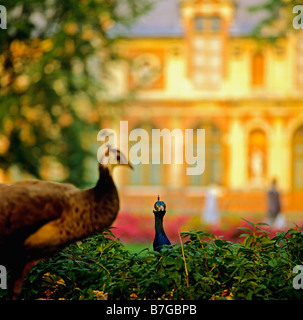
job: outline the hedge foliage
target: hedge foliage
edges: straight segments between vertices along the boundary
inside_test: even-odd
[[[161,253],[145,250],[139,253],[130,253],[119,240],[115,238],[110,230],[87,239],[80,243],[72,244],[55,257],[46,261],[40,262],[28,275],[23,285],[22,298],[27,299],[176,299],[235,299],[239,300],[262,299],[303,299],[303,290],[297,290],[293,288],[293,280],[296,275],[293,271],[294,266],[302,264],[303,259],[302,240],[303,231],[299,228],[279,232],[272,239],[262,227],[263,223],[253,223],[247,221],[248,227],[242,227],[243,242],[234,243],[202,231],[196,231],[184,232],[180,234],[180,243],[175,245],[173,250],[166,248]]]

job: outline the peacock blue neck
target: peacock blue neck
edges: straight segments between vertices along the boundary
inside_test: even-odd
[[[155,235],[153,245],[154,250],[160,252],[162,249],[164,245],[171,245],[171,244],[164,231],[163,224],[163,219],[165,212],[155,212],[154,210],[155,218]]]
[[[155,215],[155,227],[156,233],[163,233],[165,234],[163,226],[163,222],[164,212],[163,214],[157,213]]]

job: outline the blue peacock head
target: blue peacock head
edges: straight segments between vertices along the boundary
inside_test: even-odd
[[[158,194],[158,201],[155,202],[154,207],[153,213],[154,213],[155,215],[164,216],[166,212],[166,204],[162,201],[160,201],[160,198]]]

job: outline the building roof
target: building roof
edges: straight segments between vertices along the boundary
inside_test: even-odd
[[[164,37],[175,37],[182,36],[184,32],[181,19],[180,4],[180,0],[158,0],[153,9],[148,13],[140,18],[131,28],[127,30],[127,35],[134,37],[153,37],[157,36]],[[264,0],[235,0],[235,11],[234,20],[230,31],[231,35],[236,36],[246,35],[250,33],[259,21],[263,19],[265,16],[264,12],[252,13],[248,12],[248,8],[253,5],[255,5],[266,2]]]

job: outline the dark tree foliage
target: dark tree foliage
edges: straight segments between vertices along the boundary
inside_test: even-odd
[[[108,73],[108,63],[119,58],[114,47],[119,35],[111,31],[118,26],[128,27],[141,15],[148,11],[152,4],[152,0],[64,0],[29,0],[25,1],[9,0],[3,4],[7,10],[7,30],[0,30],[0,168],[5,171],[13,165],[34,176],[40,178],[43,172],[50,170],[51,163],[59,172],[57,180],[68,181],[80,186],[84,184],[84,174],[85,160],[92,152],[87,141],[95,142],[101,115],[96,105],[104,100],[105,84]]]
[[[287,33],[296,31],[293,25],[294,18],[299,14],[293,11],[295,6],[303,4],[301,0],[265,0],[261,3],[256,5],[249,6],[249,11],[253,14],[259,12],[264,12],[264,18],[259,22],[254,31],[254,35],[259,36],[263,36],[274,39],[285,36]],[[303,20],[302,23],[303,26]]]

